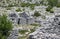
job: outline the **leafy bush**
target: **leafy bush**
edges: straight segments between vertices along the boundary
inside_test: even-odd
[[[59,3],[55,6],[60,7],[60,3]]]
[[[50,10],[50,13],[54,13],[54,11],[52,10]]]
[[[49,12],[52,8],[52,6],[48,6],[46,9],[46,11],[48,11]]]
[[[9,35],[9,31],[12,30],[12,23],[8,20],[6,15],[2,15],[4,16],[0,16],[0,36],[2,36],[1,39],[5,38],[3,39],[5,39],[7,35],[8,36]]]
[[[34,10],[35,4],[30,4],[31,11],[32,10]]]
[[[54,8],[52,6],[48,6],[46,9],[46,11],[51,12],[49,13],[53,13],[55,12],[51,9]]]
[[[18,31],[22,34],[24,34],[29,31],[26,30],[22,30]]]
[[[24,3],[19,4],[22,6],[20,7],[25,7],[27,5]]]
[[[35,14],[33,15],[37,17],[42,15],[37,11],[35,11],[34,13]]]
[[[17,12],[22,11],[19,7],[18,9],[16,9]]]
[[[52,6],[52,7],[57,5],[58,1],[59,0],[48,0],[48,5]]]
[[[30,33],[34,32],[36,30],[34,29],[30,29],[31,32]]]
[[[34,9],[35,4],[25,3],[21,3],[21,5],[20,3],[21,7],[29,7],[30,5],[31,10],[35,10]]]

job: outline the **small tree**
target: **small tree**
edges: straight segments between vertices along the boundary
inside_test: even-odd
[[[12,30],[12,23],[8,20],[6,15],[2,15],[4,16],[0,16],[0,35],[3,37],[0,37],[6,39],[4,37],[9,35],[9,31]]]

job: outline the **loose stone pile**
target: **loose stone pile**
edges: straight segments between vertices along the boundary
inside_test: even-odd
[[[34,32],[29,35],[29,39],[60,39],[60,15],[58,15],[54,17],[53,20],[49,20],[48,22],[43,23],[44,25],[43,26],[39,28]]]
[[[18,35],[19,31],[18,33],[18,30],[15,30],[11,31],[11,33],[7,39],[18,39],[19,36]]]

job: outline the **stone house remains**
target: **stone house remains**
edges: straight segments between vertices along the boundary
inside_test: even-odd
[[[32,16],[30,16],[24,12],[22,13],[17,14],[19,13],[10,13],[8,17],[10,21],[11,20],[14,24],[23,24],[21,25],[28,24],[33,24],[35,20],[34,19]]]

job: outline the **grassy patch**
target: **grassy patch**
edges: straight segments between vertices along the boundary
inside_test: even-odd
[[[48,6],[46,9],[46,11],[50,12],[49,11],[53,8],[52,6]]]
[[[30,4],[31,11],[32,10],[34,10],[35,4]]]
[[[55,6],[60,7],[60,3],[56,3],[58,4]]]
[[[21,7],[27,7],[31,4],[27,3],[21,3],[21,5],[20,3]]]
[[[54,11],[52,10],[50,10],[50,13],[54,13]]]
[[[6,7],[7,10],[11,10],[11,7]]]
[[[31,32],[30,33],[34,32],[36,30],[34,29],[30,29]]]
[[[20,34],[24,34],[29,31],[25,30],[20,30],[20,32],[19,30]]]
[[[20,37],[17,39],[26,39],[26,36],[22,36],[24,37]]]
[[[38,17],[42,15],[37,11],[35,11],[34,14],[34,16]]]
[[[33,26],[38,26],[40,24],[30,24]]]
[[[19,7],[18,9],[16,9],[17,12],[22,11]]]
[[[20,7],[30,7],[32,11],[33,10],[34,10],[35,5],[36,6],[40,6],[40,4],[36,4],[24,3],[19,4],[22,6]]]
[[[52,6],[48,6],[46,9],[46,11],[51,12],[49,13],[54,13],[53,8],[52,10],[53,7]]]

